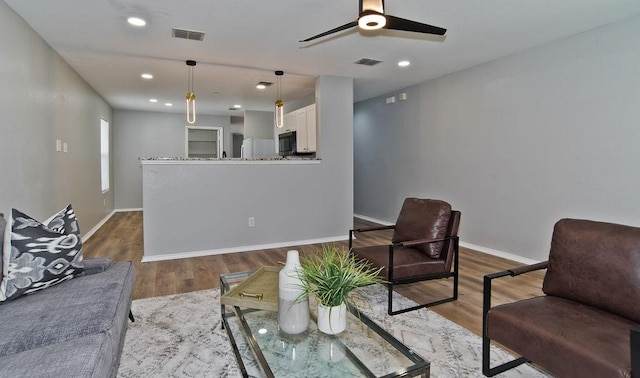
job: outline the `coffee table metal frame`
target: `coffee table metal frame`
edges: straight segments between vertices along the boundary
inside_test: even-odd
[[[430,376],[430,363],[415,353],[409,348],[374,322],[368,317],[353,306],[347,306],[349,311],[360,321],[380,336],[414,364],[383,376],[383,378],[404,377],[411,377],[420,376],[425,378]],[[238,306],[231,306],[234,312],[227,312],[226,305],[221,304],[222,327],[227,331],[237,361],[244,378],[248,376],[243,360],[228,322],[227,316],[236,316],[239,320],[243,331],[265,375],[269,378],[275,377],[258,343],[245,319],[244,314],[259,310],[249,309],[243,309]],[[230,290],[236,285],[251,275],[254,271],[247,271],[220,275],[221,296]],[[375,378],[375,374],[368,369],[365,364],[346,347],[342,343],[342,348],[350,360],[360,367],[361,371],[368,377]]]

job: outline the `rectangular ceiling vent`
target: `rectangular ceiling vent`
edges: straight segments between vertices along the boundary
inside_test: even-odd
[[[370,66],[373,66],[383,62],[378,60],[366,58],[363,58],[356,61],[355,64]]]
[[[179,38],[199,41],[203,41],[205,33],[203,32],[196,31],[183,29],[173,28],[172,31],[172,36],[176,38]]]

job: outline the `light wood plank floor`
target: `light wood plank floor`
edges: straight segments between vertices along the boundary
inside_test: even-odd
[[[134,261],[137,277],[134,289],[134,299],[181,293],[218,287],[220,274],[258,269],[262,265],[274,265],[286,259],[286,251],[290,249],[298,249],[302,255],[313,253],[322,247],[318,244],[284,248],[279,248],[221,255],[154,262],[140,263],[143,256],[143,223],[142,212],[117,212],[84,244],[84,257],[108,257],[115,261]],[[482,288],[484,275],[518,266],[523,264],[460,247],[459,300],[430,308],[430,309],[480,336],[482,331]],[[544,271],[539,271],[517,277],[507,277],[494,281],[493,292],[493,303],[498,304],[543,294],[541,290]],[[437,296],[443,297],[451,292],[452,279],[410,284],[399,287],[397,291],[421,304]],[[374,243],[384,244],[390,238],[391,230],[363,234],[356,240],[355,245],[364,245]],[[366,227],[374,224],[355,218],[354,227]],[[335,244],[346,247],[348,243],[344,241]]]

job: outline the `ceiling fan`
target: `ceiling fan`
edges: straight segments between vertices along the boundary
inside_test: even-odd
[[[360,28],[364,30],[369,30],[388,29],[428,34],[443,35],[446,33],[446,29],[401,18],[384,14],[384,0],[359,0],[359,9],[360,11],[358,19],[354,21],[309,38],[299,41],[300,42],[308,42],[322,37],[358,26]]]

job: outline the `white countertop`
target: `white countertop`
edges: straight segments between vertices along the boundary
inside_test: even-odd
[[[292,157],[282,158],[258,158],[252,159],[230,158],[223,158],[219,159],[215,158],[196,158],[174,157],[141,157],[139,159],[143,165],[156,164],[232,164],[230,165],[237,164],[317,164],[321,162],[321,160],[316,158]]]

